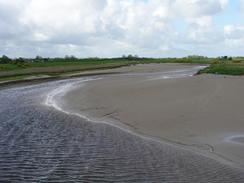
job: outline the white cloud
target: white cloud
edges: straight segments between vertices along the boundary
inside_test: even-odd
[[[45,56],[62,56],[66,54],[73,54],[79,56],[118,56],[124,54],[131,53],[146,56],[176,56],[189,53],[192,46],[202,44],[211,46],[220,42],[224,34],[224,30],[221,34],[214,26],[214,16],[223,11],[228,4],[228,0],[88,0],[74,0],[70,1],[64,0],[0,0],[0,54],[6,53],[15,56],[33,56],[37,54]],[[186,27],[183,31],[181,27],[182,24]]]
[[[174,7],[176,13],[177,11],[179,15],[185,17],[188,22],[191,23],[196,24],[202,27],[206,26],[210,26],[212,23],[212,17],[217,14],[224,10],[224,9],[228,3],[228,0],[189,0],[185,1],[179,0],[175,0]]]
[[[240,0],[240,7],[241,13],[244,13],[244,0]]]
[[[97,25],[99,24],[101,13],[99,12],[103,9],[103,5],[101,1],[89,0],[90,1],[82,0],[62,1],[58,0],[32,0],[27,5],[25,10],[20,18],[21,23],[31,28],[34,32],[34,34],[41,35],[41,37],[55,36],[55,34],[61,34],[59,33],[67,34],[88,33],[95,33],[98,29]]]
[[[244,39],[244,26],[243,26],[228,25],[224,27],[224,32],[227,38],[230,39]]]
[[[175,0],[175,3],[174,3],[179,12],[183,15],[187,17],[193,18],[194,17],[199,17],[208,15],[210,16],[215,14],[221,11],[224,7],[227,2],[228,1],[218,0],[189,0],[185,1],[179,0]]]

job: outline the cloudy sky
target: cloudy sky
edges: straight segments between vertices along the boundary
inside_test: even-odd
[[[120,56],[124,54],[136,54],[140,56],[155,57],[176,57],[195,54],[210,56],[227,55],[244,55],[244,0],[0,0],[0,55],[6,54],[11,57],[33,57],[37,55],[52,57],[68,55],[74,55],[78,57],[109,57]]]

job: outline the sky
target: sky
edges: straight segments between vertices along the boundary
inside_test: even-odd
[[[244,56],[244,0],[0,0],[0,55],[6,55],[10,57],[34,57],[38,55],[45,57],[62,57],[66,55],[73,55],[77,57],[117,57],[130,54],[146,57],[180,57],[190,55],[221,56],[221,55],[238,56]]]

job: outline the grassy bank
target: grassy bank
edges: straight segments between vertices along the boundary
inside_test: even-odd
[[[19,58],[15,59],[11,59],[5,56],[0,57],[0,82],[4,81],[21,80],[34,78],[53,77],[61,76],[67,73],[72,73],[86,71],[117,68],[119,67],[132,65],[137,64],[160,63],[181,63],[204,64],[209,64],[209,67],[199,72],[201,73],[227,74],[232,75],[244,75],[244,62],[240,60],[233,60],[217,58],[210,58],[198,56],[189,57],[181,58],[140,58],[132,56],[117,58],[91,58],[81,59],[73,57],[57,58],[47,58],[37,57],[33,59]]]
[[[0,61],[0,80],[2,80],[31,76],[39,75],[43,75],[56,76],[61,74],[81,71],[85,71],[101,69],[108,69],[137,64],[158,63],[210,63],[212,60],[205,58],[196,59],[188,58],[164,58],[160,59],[152,58],[142,58],[132,57],[104,59],[97,58],[81,59],[70,57],[72,58],[46,58],[24,59],[20,58],[14,59],[5,58]]]
[[[244,75],[244,62],[238,63],[232,62],[228,62],[230,63],[218,63],[212,64],[208,67],[200,71],[199,74],[207,73],[211,74],[215,74],[232,75]]]
[[[135,64],[142,63],[140,64],[147,63],[199,63],[206,64],[211,63],[212,59],[200,59],[178,58],[134,58],[130,59],[120,58],[114,58],[110,59],[71,59],[73,60],[65,59],[52,59],[44,60],[28,59],[25,61],[21,61],[21,62],[17,60],[8,61],[7,63],[1,63],[0,61],[0,72],[9,71],[13,71],[22,70],[30,68],[50,68],[63,67],[64,70],[69,67],[75,67],[73,66],[87,68],[93,66],[93,67],[105,65],[120,65]]]
[[[125,62],[126,63],[105,63],[89,64],[85,64],[81,63],[77,64],[78,63],[71,64],[61,63],[57,63],[57,65],[49,66],[49,64],[45,65],[44,63],[42,67],[35,67],[29,66],[24,68],[0,71],[0,77],[2,78],[7,77],[20,76],[29,75],[33,75],[40,74],[49,75],[54,76],[52,75],[57,75],[69,72],[83,71],[99,69],[107,69],[114,68],[118,67],[125,66],[132,64],[133,63],[129,63]]]

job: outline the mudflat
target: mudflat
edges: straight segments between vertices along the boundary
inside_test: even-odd
[[[141,65],[115,69],[113,70],[122,74],[105,76],[98,80],[88,82],[84,85],[76,88],[67,93],[64,98],[65,104],[70,110],[93,117],[95,119],[104,121],[119,122],[128,126],[132,129],[140,133],[174,143],[178,144],[204,152],[210,152],[244,167],[244,97],[244,77],[238,76],[210,75],[200,75],[192,76],[196,69],[197,65],[179,64],[152,64],[148,65]]]

